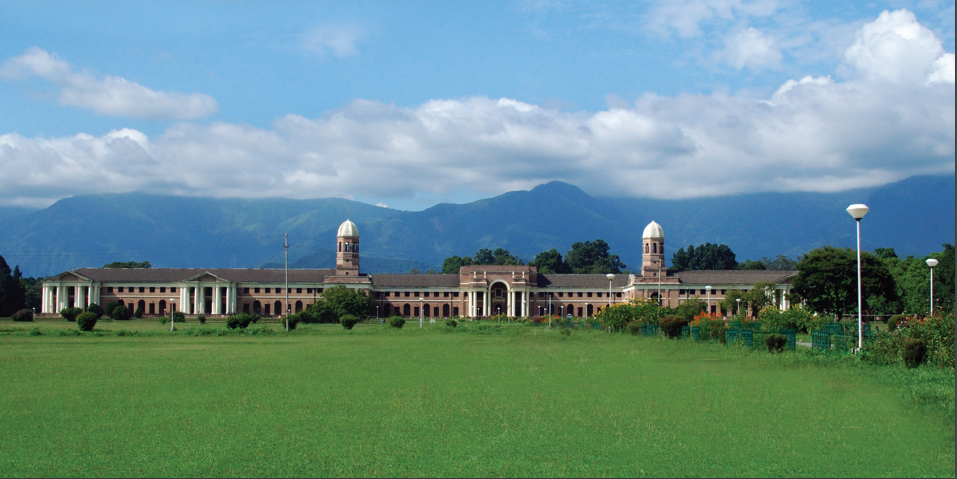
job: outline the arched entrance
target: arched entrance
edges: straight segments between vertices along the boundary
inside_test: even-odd
[[[500,282],[495,282],[490,286],[489,293],[489,299],[490,313],[493,315],[508,315],[508,301],[509,289],[506,283]]]

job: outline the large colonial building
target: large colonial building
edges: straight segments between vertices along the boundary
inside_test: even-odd
[[[669,272],[665,264],[664,231],[656,222],[651,222],[642,234],[642,264],[639,274],[543,274],[534,266],[475,265],[462,267],[458,274],[362,274],[360,268],[360,242],[357,226],[347,219],[337,230],[336,269],[294,269],[288,271],[288,292],[285,271],[280,269],[119,269],[81,268],[56,275],[43,283],[42,313],[55,314],[63,308],[118,301],[147,315],[162,315],[174,310],[189,314],[222,315],[247,312],[276,317],[286,311],[298,312],[319,299],[324,289],[339,286],[364,290],[374,297],[378,316],[444,317],[459,316],[482,317],[500,314],[523,317],[548,314],[581,316],[591,316],[607,305],[635,299],[658,299],[663,306],[674,307],[693,296],[708,300],[711,313],[726,314],[719,305],[725,294],[732,289],[750,289],[756,281],[776,284],[775,303],[782,308],[788,307],[786,295],[796,271],[697,271]]]

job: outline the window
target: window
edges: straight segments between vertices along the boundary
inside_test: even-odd
[[[404,293],[405,298],[406,297],[410,297],[410,291],[409,293],[408,291]]]
[[[271,292],[271,288],[265,288],[265,289],[264,293],[266,294],[270,294]]]
[[[653,253],[657,253],[657,243],[653,243],[652,246],[652,251]]]
[[[124,291],[124,287],[118,287],[117,290],[118,293],[123,293]]]
[[[622,297],[622,293],[618,292],[617,294],[616,292],[616,297],[620,298]]]
[[[255,289],[254,287],[254,293],[256,294],[260,293],[260,288],[256,287]]]
[[[313,294],[313,288],[307,288],[306,290],[307,294]]]
[[[495,297],[501,297],[502,295],[502,290],[496,289],[495,292]]]
[[[701,295],[705,295],[707,294],[706,289],[701,289],[700,292]]]
[[[301,288],[297,288],[296,291],[297,294],[301,294],[303,291],[303,289]]]
[[[681,295],[685,294],[685,290],[683,289],[679,289],[679,295]]]
[[[318,287],[317,291],[320,295],[323,291],[323,288],[319,288]]]
[[[109,293],[113,293],[113,287],[107,287],[107,292]]]
[[[156,288],[154,287],[150,287],[149,290],[150,293],[154,293],[156,292]]]
[[[583,294],[582,292],[578,292],[577,296],[580,298],[584,295]]]
[[[166,287],[160,287],[160,293],[165,293],[166,291]]]
[[[564,293],[562,292],[558,292],[558,297],[563,297],[564,295]]]
[[[721,292],[722,295],[725,295],[727,290],[726,289],[722,289]]]
[[[544,299],[545,295],[545,293],[541,292],[538,293],[538,298],[540,299]]]
[[[593,293],[589,292],[587,293],[587,297],[591,298],[593,295]]]
[[[170,292],[173,293],[177,292],[177,288],[175,287],[170,287]]]
[[[429,292],[425,292],[424,295],[424,297],[429,297],[430,293]]]
[[[453,307],[453,316],[458,316],[459,314],[459,307]]]
[[[458,292],[454,292],[453,291],[452,296],[456,298],[459,297],[459,293]],[[457,312],[456,315],[458,314]]]
[[[598,294],[597,292],[597,297],[600,298],[602,297],[602,293],[600,291]]]
[[[249,294],[249,289],[248,287],[244,287],[242,291],[243,294]]]
[[[444,292],[443,295],[443,297],[449,297],[449,292]]]
[[[139,291],[140,293],[144,293],[145,291],[145,287],[139,287]]]

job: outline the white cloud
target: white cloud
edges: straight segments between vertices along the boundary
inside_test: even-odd
[[[360,28],[353,26],[324,26],[315,28],[306,33],[302,36],[300,46],[305,50],[321,57],[332,55],[339,57],[355,56],[359,53],[356,44],[364,35],[364,31]]]
[[[953,85],[953,55],[933,57],[922,70],[923,80],[892,82],[865,69],[845,82],[836,82],[827,76],[788,80],[768,99],[714,95],[647,96],[594,113],[558,111],[510,99],[475,98],[434,100],[410,108],[359,99],[317,119],[287,114],[268,128],[223,123],[175,125],[154,139],[134,130],[119,130],[97,137],[83,134],[60,138],[27,138],[16,134],[0,135],[0,196],[6,203],[48,203],[63,196],[99,191],[147,191],[223,197],[359,197],[390,203],[389,198],[438,197],[465,190],[484,195],[531,187],[550,180],[565,180],[596,194],[681,198],[769,191],[833,191],[877,185],[919,174],[953,173],[955,164],[955,97]],[[880,58],[882,42],[864,42],[847,64],[857,72],[856,58]],[[914,36],[914,45],[903,46],[919,56],[940,46]]]
[[[661,0],[652,8],[647,21],[648,26],[662,34],[674,31],[679,37],[687,38],[702,34],[700,25],[718,20],[727,21],[737,18],[758,17],[766,17],[775,13],[779,8],[779,2],[775,0]]]
[[[782,55],[773,38],[752,27],[735,34],[726,39],[724,50],[716,54],[717,59],[739,70],[745,67],[755,71],[777,67],[782,59]]]
[[[106,115],[145,119],[175,119],[179,120],[203,118],[218,111],[218,103],[207,94],[156,91],[120,77],[112,76],[98,78],[86,72],[75,72],[67,62],[41,49],[34,47],[20,56],[9,59],[0,68],[0,76],[12,79],[19,79],[31,76],[38,76],[59,86],[59,104],[92,109],[94,112]]]
[[[944,52],[941,42],[931,30],[918,23],[914,14],[908,10],[902,9],[891,12],[884,10],[874,22],[866,23],[858,32],[856,42],[845,51],[845,60],[861,75],[872,81],[885,81],[895,83],[906,82],[910,83],[926,81],[928,72],[932,65]]]

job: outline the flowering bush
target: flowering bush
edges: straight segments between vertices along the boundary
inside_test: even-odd
[[[955,315],[951,313],[945,316],[935,315],[923,318],[901,316],[896,323],[896,328],[878,332],[875,339],[865,343],[862,358],[869,362],[880,364],[903,364],[909,367],[915,367],[925,362],[938,367],[955,368]]]
[[[691,319],[690,326],[699,328],[699,337],[710,339],[716,339],[723,340],[726,326],[723,320],[718,315],[703,312]]]

